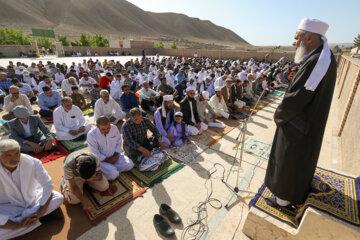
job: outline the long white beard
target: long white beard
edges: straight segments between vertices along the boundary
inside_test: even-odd
[[[306,55],[307,54],[307,50],[304,44],[302,43],[304,42],[301,42],[299,47],[296,50],[294,58],[294,62],[296,63],[300,63]]]

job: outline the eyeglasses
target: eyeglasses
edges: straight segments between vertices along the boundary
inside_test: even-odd
[[[15,92],[17,93],[10,93],[14,95],[19,95],[19,92]]]

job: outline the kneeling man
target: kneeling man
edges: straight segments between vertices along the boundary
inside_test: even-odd
[[[87,140],[90,151],[98,157],[100,161],[100,167],[102,172],[108,180],[114,180],[118,177],[120,172],[128,171],[133,168],[133,161],[126,156],[121,154],[122,150],[122,146],[121,135],[117,127],[111,123],[108,117],[104,116],[100,116],[96,121],[97,127],[89,132],[87,136]]]
[[[79,107],[72,105],[72,99],[69,97],[64,97],[61,101],[61,105],[55,110],[53,114],[54,124],[56,131],[56,139],[61,141],[62,140],[72,140],[82,135],[86,135],[91,129],[91,125],[85,121],[85,119]]]
[[[62,188],[63,195],[65,196],[65,202],[72,204],[76,204],[81,203],[84,210],[87,211],[92,210],[89,201],[83,195],[83,187],[85,183],[95,190],[102,192],[107,190],[109,186],[107,179],[103,176],[100,170],[99,161],[97,157],[92,153],[86,151],[81,150],[72,153],[66,157],[64,164],[64,177],[61,184]]]
[[[0,207],[0,239],[11,239],[27,233],[40,226],[42,222],[50,218],[51,215],[56,216],[52,212],[58,208],[63,202],[64,198],[61,194],[53,190],[53,185],[51,178],[43,167],[41,161],[25,154],[20,154],[20,145],[14,140],[9,139],[0,141]]]

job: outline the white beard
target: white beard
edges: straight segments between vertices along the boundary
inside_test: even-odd
[[[299,47],[296,50],[294,58],[294,62],[296,63],[300,63],[306,55],[307,54],[307,50],[304,44],[302,43],[304,42],[301,42]]]

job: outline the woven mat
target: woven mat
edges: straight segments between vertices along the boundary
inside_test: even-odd
[[[86,115],[89,116],[93,116],[94,114],[94,110],[90,108],[83,110],[82,112],[85,117]]]
[[[135,198],[140,196],[149,188],[143,187],[132,177],[127,173],[120,173],[119,177],[113,181],[109,182],[110,185],[108,190],[104,192],[99,192],[93,189],[87,185],[84,185],[84,195],[90,200],[93,210],[85,213],[92,224],[95,225],[99,223],[119,208]]]
[[[205,150],[208,148],[208,147],[200,143],[190,140],[185,142],[182,146],[178,147],[171,146],[165,149],[164,151],[173,158],[177,160],[185,163],[189,163]]]
[[[169,157],[167,161],[160,165],[158,169],[155,171],[144,171],[142,172],[138,170],[138,161],[133,159],[134,165],[134,167],[130,172],[134,177],[149,187],[153,185],[158,182],[160,182],[164,179],[168,177],[175,172],[181,169],[181,168],[185,166],[181,163]]]
[[[40,153],[34,154],[36,153],[29,153],[29,155],[42,161],[42,163],[46,163],[50,161],[52,161],[67,155],[70,153],[54,138],[53,139],[53,145],[55,145],[57,146],[59,151],[57,152],[50,153],[46,151]]]
[[[49,125],[47,124],[52,124],[53,122],[53,118],[51,117],[41,117],[41,121],[42,120],[44,124]]]
[[[88,146],[87,141],[86,135],[82,135],[77,138],[73,140],[59,141],[57,142],[60,144],[70,153],[80,149],[86,148]],[[52,133],[53,136],[56,137],[55,133]]]
[[[312,183],[312,189],[303,205],[296,211],[290,211],[283,208],[279,209],[269,206],[266,202],[264,198],[273,197],[271,192],[264,184],[259,190],[257,195],[251,201],[248,205],[254,207],[287,224],[295,228],[298,228],[302,217],[308,207],[312,207],[333,216],[350,224],[360,227],[360,178],[354,178],[337,173],[317,167]]]

